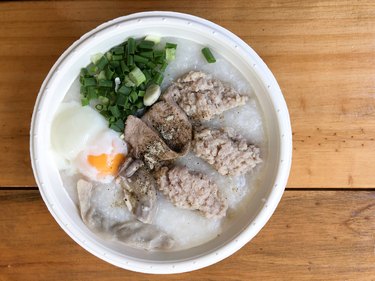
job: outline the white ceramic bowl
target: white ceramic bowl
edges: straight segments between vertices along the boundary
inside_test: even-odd
[[[53,66],[42,85],[35,106],[31,125],[30,142],[31,157],[34,174],[42,196],[51,214],[68,235],[89,252],[110,263],[129,270],[148,273],[177,273],[195,270],[216,263],[237,251],[254,237],[270,218],[280,200],[285,188],[291,165],[292,145],[291,129],[288,110],[280,89],[272,73],[256,53],[245,43],[231,32],[209,21],[190,15],[171,12],[144,12],[118,18],[103,24],[84,35],[65,51]],[[147,252],[124,246],[118,248],[115,243],[101,239],[91,232],[83,223],[76,207],[63,187],[59,174],[48,152],[49,140],[52,117],[62,99],[83,66],[87,65],[92,54],[105,51],[111,47],[120,43],[129,36],[141,37],[151,33],[157,33],[163,36],[173,36],[192,40],[216,49],[224,57],[233,63],[251,84],[265,117],[265,130],[268,137],[268,151],[269,159],[267,163],[265,180],[254,194],[248,207],[247,215],[239,218],[233,222],[233,226],[217,238],[195,248],[173,252]]]

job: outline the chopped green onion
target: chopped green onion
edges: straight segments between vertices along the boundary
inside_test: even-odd
[[[156,68],[156,64],[154,64],[154,63],[150,61],[149,63],[148,61],[147,65],[146,63],[147,67],[151,68],[151,70],[154,70]]]
[[[169,63],[165,62],[161,65],[160,70],[160,71],[164,72],[166,69],[168,65],[168,64]]]
[[[154,53],[154,57],[156,58],[159,57],[164,57],[164,51],[160,50],[157,50],[152,53]]]
[[[87,96],[88,100],[92,100],[97,98],[98,96],[98,92],[96,88],[94,87],[88,87]]]
[[[99,96],[99,98],[98,98],[101,103],[107,105],[109,103],[109,99],[108,98],[103,96]]]
[[[106,65],[108,64],[108,61],[105,55],[104,57],[102,54],[101,58],[94,64],[97,66],[98,70],[103,70]]]
[[[147,41],[152,41],[155,45],[159,43],[160,43],[161,37],[156,35],[147,35],[144,40]]]
[[[170,62],[174,60],[175,58],[176,49],[172,48],[166,48],[165,51],[165,56],[167,61]]]
[[[94,107],[99,111],[102,111],[104,107],[102,104],[98,104]]]
[[[83,97],[82,99],[81,97],[81,102],[82,106],[86,106],[89,105],[89,101],[87,97]]]
[[[129,55],[127,58],[127,63],[128,67],[132,67],[134,64],[134,56],[133,55]]]
[[[105,55],[108,61],[111,61],[112,59],[112,53],[111,52],[107,52]]]
[[[127,96],[123,94],[119,94],[117,97],[116,103],[118,106],[122,106],[122,108],[125,104],[126,99],[127,101]]]
[[[136,86],[130,79],[128,75],[127,74],[124,78],[124,85],[127,87],[134,87]]]
[[[138,95],[136,91],[132,91],[130,94],[129,99],[132,103],[135,103],[137,101],[138,97]]]
[[[121,55],[112,55],[112,60],[114,61],[118,61],[123,60],[123,56]]]
[[[120,55],[124,54],[124,48],[123,46],[119,46],[114,48],[112,49],[114,50],[112,50],[115,55]]]
[[[154,79],[155,84],[160,85],[161,85],[162,82],[164,78],[163,73],[162,75],[159,71],[154,77],[153,81]]]
[[[114,72],[111,66],[109,66],[105,71],[105,75],[107,80],[111,80],[114,74]]]
[[[165,48],[169,48],[176,49],[177,48],[177,44],[167,42],[165,46]]]
[[[141,100],[140,100],[134,105],[139,109],[140,109],[144,107],[143,101]]]
[[[99,81],[102,80],[106,80],[106,76],[105,71],[101,71],[97,77],[98,82]]]
[[[80,77],[85,77],[89,75],[88,72],[89,71],[85,68],[81,68],[80,73]]]
[[[113,116],[117,118],[121,116],[121,114],[119,108],[115,105],[113,106],[111,106],[108,108],[110,112],[111,112]]]
[[[202,49],[202,52],[204,56],[208,63],[215,63],[216,61],[216,60],[211,51],[208,47],[206,47]]]
[[[128,45],[128,54],[134,54],[135,52],[136,43],[134,39],[134,38],[129,37],[127,43],[128,41],[127,47]]]
[[[129,68],[127,66],[124,61],[121,61],[120,63],[121,69],[123,73],[128,72],[129,72]]]
[[[110,124],[110,128],[118,132],[123,132],[125,125],[124,127],[124,123],[123,120],[119,119],[117,121],[113,122]]]
[[[89,64],[87,67],[88,76],[89,74],[90,76],[96,74],[97,71],[97,67],[93,64]]]
[[[112,48],[103,54],[98,53],[91,57],[91,62],[86,68],[82,68],[79,75],[81,99],[82,106],[89,105],[92,99],[95,108],[102,116],[106,118],[110,128],[119,132],[123,132],[124,126],[124,121],[129,115],[134,114],[141,109],[145,107],[144,98],[149,103],[151,87],[157,88],[160,96],[160,85],[164,78],[163,74],[167,67],[169,62],[175,58],[175,50],[178,45],[171,43],[166,43],[164,50],[156,49],[155,45],[160,43],[160,37],[153,35],[148,35],[142,40],[136,40],[130,37],[124,42]],[[158,99],[154,93],[151,93],[151,97]]]
[[[129,94],[131,90],[130,88],[123,85],[124,86],[122,86],[118,89],[118,93],[125,95],[128,95]]]
[[[98,86],[103,87],[113,87],[113,82],[109,80],[101,80],[99,81],[98,82]]]
[[[153,59],[154,55],[152,51],[147,51],[145,52],[140,52],[140,53],[139,55],[146,58],[151,59]]]
[[[83,96],[84,95],[87,93],[87,87],[86,87],[83,85],[81,85],[80,88],[80,92]]]
[[[148,61],[148,59],[144,57],[138,55],[134,55],[134,61],[137,62],[146,64]]]
[[[141,72],[143,72],[146,78],[146,81],[144,82],[148,83],[151,79],[151,75],[149,71],[148,70],[144,70]]]
[[[151,41],[144,40],[142,41],[138,44],[138,46],[139,48],[144,49],[151,49],[152,51],[154,44],[155,46],[155,43]]]
[[[137,67],[135,67],[129,74],[129,79],[137,86],[138,86],[142,83],[146,81],[146,78],[142,71]]]
[[[90,59],[93,64],[96,64],[103,55],[102,53],[98,53],[93,55],[92,55]]]
[[[86,86],[96,86],[97,83],[95,78],[84,78],[84,84],[83,82],[84,86],[88,87]]]

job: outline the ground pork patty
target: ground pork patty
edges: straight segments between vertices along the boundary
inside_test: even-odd
[[[176,166],[172,168],[163,167],[157,172],[155,174],[160,191],[176,206],[180,208],[199,211],[204,216],[208,218],[220,218],[225,216],[228,206],[226,201],[222,196],[218,189],[217,185],[206,176],[200,173],[195,172],[191,172],[185,167]]]
[[[193,152],[213,166],[220,174],[227,176],[233,176],[242,175],[253,169],[258,163],[262,162],[260,155],[260,149],[254,145],[248,144],[245,139],[238,135],[236,135],[232,129],[213,129],[201,127],[196,129],[195,127],[192,145]]]
[[[244,105],[248,98],[247,96],[240,95],[237,91],[221,82],[220,80],[214,79],[209,75],[198,71],[191,71],[181,77],[166,90],[163,95],[162,98],[168,101],[175,101],[185,112],[192,120],[209,120],[229,109],[242,105]]]

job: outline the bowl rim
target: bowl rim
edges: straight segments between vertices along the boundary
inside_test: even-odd
[[[188,14],[168,11],[150,11],[135,13],[113,19],[102,24],[85,34],[71,45],[58,59],[52,67],[43,82],[38,94],[35,104],[31,121],[30,136],[30,157],[34,176],[42,197],[49,211],[60,226],[72,239],[82,247],[95,256],[112,264],[125,269],[143,273],[166,274],[187,272],[199,269],[216,263],[226,258],[236,252],[252,239],[263,227],[271,217],[280,201],[286,186],[290,171],[292,155],[292,134],[289,114],[288,109],[280,88],[274,76],[267,66],[254,50],[235,34],[220,26],[212,22],[202,18]],[[267,80],[267,91],[272,92],[270,96],[271,101],[277,110],[277,120],[280,133],[280,157],[281,161],[278,166],[273,188],[272,189],[263,208],[258,213],[251,223],[236,237],[226,244],[219,248],[220,254],[215,253],[217,249],[213,252],[192,259],[176,262],[172,264],[151,264],[147,262],[136,260],[131,260],[131,263],[125,263],[122,257],[115,257],[110,254],[104,255],[89,243],[82,243],[74,229],[70,229],[63,221],[56,210],[51,207],[50,201],[42,183],[40,174],[37,168],[35,129],[39,120],[38,113],[43,104],[43,97],[46,93],[46,87],[48,83],[54,75],[56,70],[65,58],[78,46],[98,32],[113,27],[122,22],[136,19],[149,18],[149,17],[182,21],[196,24],[218,33],[222,36],[234,42],[246,53],[250,55],[257,65],[256,71],[263,73],[259,77]]]

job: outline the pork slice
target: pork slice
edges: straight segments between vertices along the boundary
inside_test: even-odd
[[[150,223],[152,220],[155,213],[156,203],[156,183],[154,178],[146,168],[141,160],[134,160],[127,168],[122,171],[117,178],[117,181],[123,189],[125,198],[125,204],[129,210],[129,211],[133,213],[139,221],[146,223]]]
[[[176,166],[171,168],[163,167],[158,171],[155,174],[156,179],[159,186],[159,190],[176,206],[180,208],[199,211],[199,213],[208,218],[220,218],[225,216],[228,206],[226,201],[222,196],[216,184],[206,176],[201,173],[195,172],[191,172],[185,167]]]
[[[146,165],[151,169],[153,169],[159,165],[161,161],[170,160],[177,158],[179,154],[168,147],[168,145],[162,140],[157,131],[149,127],[140,119],[134,116],[130,115],[126,121],[126,125],[124,135],[125,141],[130,144],[132,148],[132,152],[137,159],[143,159]]]
[[[229,109],[245,104],[248,98],[248,97],[240,94],[236,90],[217,79],[212,78],[211,76],[199,71],[191,71],[181,77],[164,92],[162,98],[167,101],[175,101],[184,111],[190,118],[197,121],[202,120],[209,120]]]
[[[199,127],[194,129],[194,135],[192,143],[192,149],[195,154],[203,159],[210,164],[221,174],[227,176],[236,176],[245,174],[253,169],[258,164],[262,162],[260,155],[260,149],[254,145],[249,143],[239,135],[235,134],[232,129],[214,129]]]
[[[84,180],[79,180],[77,184],[80,212],[83,222],[93,231],[106,238],[115,239],[127,245],[138,248],[148,250],[159,250],[170,249],[174,244],[174,239],[164,232],[160,230],[157,226],[141,222],[130,217],[126,220],[116,219],[112,217],[98,206],[98,201],[94,199],[96,193],[107,187],[101,185],[93,186],[93,184]],[[110,204],[115,206],[115,201]]]
[[[173,151],[177,152],[181,156],[185,155],[189,151],[192,137],[192,126],[188,118],[181,108],[179,107],[173,102],[160,101],[152,106],[145,114],[142,119],[148,126],[154,128],[159,134],[164,141]]]

